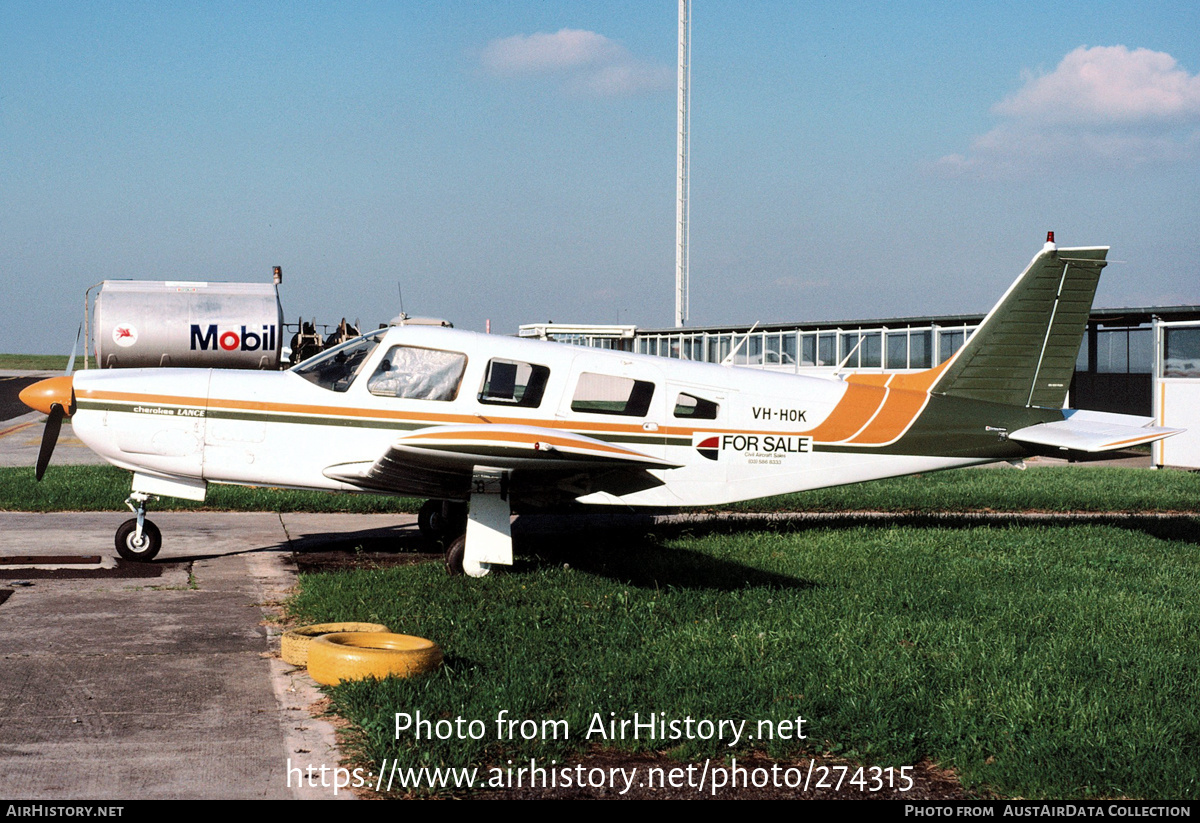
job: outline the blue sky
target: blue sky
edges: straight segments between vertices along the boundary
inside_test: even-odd
[[[266,281],[274,264],[284,266],[284,313],[333,323],[344,315],[373,326],[398,312],[397,283],[409,313],[445,316],[462,328],[511,333],[523,322],[619,322],[661,328],[673,323],[676,6],[675,2],[317,3],[6,3],[0,5],[0,279],[11,315],[0,329],[0,351],[56,352],[69,350],[87,287],[109,278]],[[692,39],[692,324],[836,319],[985,311],[1055,229],[1060,245],[1112,245],[1098,306],[1200,302],[1200,3],[825,4],[694,0]]]

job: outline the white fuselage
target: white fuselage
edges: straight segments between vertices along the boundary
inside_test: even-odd
[[[497,425],[534,427],[607,441],[678,467],[648,469],[662,484],[619,496],[604,492],[581,495],[581,502],[670,507],[709,505],[981,462],[980,458],[882,453],[909,429],[929,399],[919,375],[877,375],[862,381],[778,374],[436,328],[396,327],[376,333],[379,341],[345,381],[323,384],[314,374],[196,369],[97,370],[76,373],[74,431],[86,444],[113,463],[144,476],[202,487],[209,482],[362,492],[363,488],[326,476],[330,466],[375,462],[403,435],[428,427]],[[399,360],[399,350],[436,353],[462,365],[449,368],[438,399],[394,393],[394,383],[379,378]],[[533,405],[529,385],[523,403],[510,388],[497,389],[501,375],[539,375],[540,401]]]

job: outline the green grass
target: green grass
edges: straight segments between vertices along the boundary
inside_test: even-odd
[[[1082,466],[1054,466],[1018,471],[1010,468],[954,470],[786,495],[735,504],[724,508],[737,511],[840,511],[871,510],[895,512],[1015,511],[1078,512],[1132,511],[1149,512],[1200,512],[1200,473],[1180,471]]]
[[[447,577],[437,564],[355,573],[304,575],[291,609],[304,622],[369,621],[433,639],[446,651],[446,666],[428,677],[351,683],[332,690],[336,710],[356,724],[360,757],[377,764],[385,757],[415,766],[501,765],[531,757],[561,762],[598,740],[582,737],[594,715],[684,717],[781,721],[804,716],[809,740],[744,744],[735,751],[712,741],[615,741],[618,748],[666,750],[681,758],[718,757],[757,748],[777,757],[829,752],[857,761],[898,766],[928,759],[955,770],[966,786],[1015,798],[1115,797],[1200,798],[1200,612],[1194,606],[1200,583],[1200,530],[1192,520],[1138,530],[1107,526],[980,528],[851,527],[798,532],[734,531],[670,538],[614,539],[600,535],[520,561],[514,572],[477,580]],[[488,731],[483,740],[414,741],[410,734],[394,735],[394,713],[420,711],[425,718],[483,720]],[[566,720],[570,740],[497,741],[494,720],[502,709],[513,719]]]
[[[44,370],[65,371],[69,357],[64,355],[0,354],[0,369],[25,370]],[[77,359],[77,366],[82,367],[82,354]]]
[[[1200,473],[1117,468],[1087,468],[1063,466],[1034,469],[1022,472],[1009,469],[957,470],[812,491],[737,504],[724,508],[736,511],[845,511],[872,510],[896,512],[1014,511],[1102,511],[1200,512]],[[32,468],[0,468],[0,510],[25,511],[100,510],[121,509],[129,490],[130,473],[108,466],[56,466],[52,464],[41,483],[34,483]],[[208,500],[202,505],[166,498],[154,504],[157,510],[208,508],[233,511],[416,512],[421,500],[373,496],[257,489],[211,485]]]
[[[130,493],[131,472],[110,466],[51,466],[40,483],[35,481],[32,468],[0,468],[0,511],[94,511],[125,510],[124,501]],[[151,504],[154,511],[192,510],[371,513],[416,512],[423,500],[375,495],[340,494],[321,492],[210,485],[206,501],[200,503],[172,498],[163,498]]]

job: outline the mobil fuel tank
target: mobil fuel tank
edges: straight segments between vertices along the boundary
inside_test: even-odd
[[[103,282],[95,298],[93,332],[97,364],[102,368],[171,367],[196,367],[246,369],[278,369],[281,359],[283,316],[276,284],[172,281],[137,281],[116,280]]]

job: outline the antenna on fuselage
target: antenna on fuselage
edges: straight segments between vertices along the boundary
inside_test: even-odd
[[[729,367],[733,365],[733,360],[737,353],[748,340],[750,336],[758,326],[758,321],[757,321],[743,337],[739,343],[721,363],[722,366]]]
[[[839,379],[843,377],[841,373],[851,359],[861,346],[865,339],[865,337],[860,331],[857,343],[838,366],[836,371]]]

